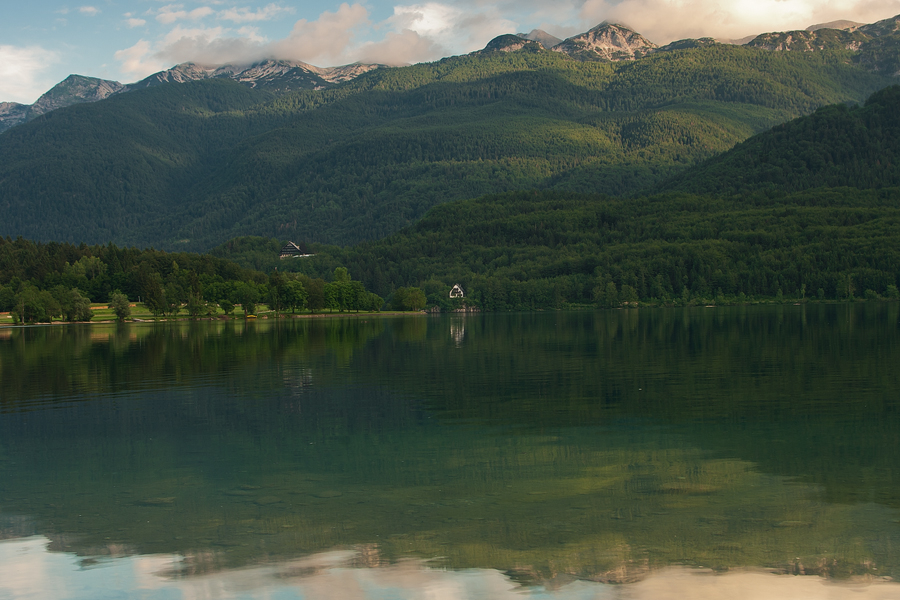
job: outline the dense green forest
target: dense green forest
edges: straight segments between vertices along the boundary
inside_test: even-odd
[[[753,134],[829,103],[859,102],[893,80],[852,63],[846,50],[788,53],[716,44],[653,54],[638,61],[618,63],[583,62],[533,47],[516,52],[486,51],[403,68],[375,70],[329,90],[298,92],[278,97],[224,79],[160,86],[59,110],[0,134],[0,234],[46,240],[145,246],[174,250],[206,250],[241,234],[339,244],[377,239],[413,224],[435,204],[522,189],[549,189],[618,195],[633,194],[724,151]]]
[[[489,310],[560,308],[574,304],[613,307],[640,301],[668,304],[744,302],[754,298],[805,299],[896,298],[900,274],[900,188],[860,191],[849,187],[800,192],[775,199],[744,200],[673,194],[627,199],[553,191],[514,192],[434,207],[417,225],[387,238],[350,247],[315,246],[316,256],[288,261],[282,266],[316,276],[326,274],[341,264],[378,294],[388,295],[394,287],[415,285],[425,290],[429,302],[449,310],[460,303],[448,298],[450,287],[459,283],[468,292],[467,303]],[[247,260],[263,257],[250,251],[251,240],[218,249],[214,252]]]

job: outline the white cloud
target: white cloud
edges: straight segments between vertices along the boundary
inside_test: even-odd
[[[453,28],[454,23],[458,21],[464,13],[461,8],[444,4],[433,3],[426,4],[394,7],[394,16],[388,21],[421,35],[431,36],[440,35],[447,32]]]
[[[476,0],[467,4],[454,4],[435,2],[394,6],[394,14],[382,23],[376,24],[372,29],[385,32],[380,40],[370,41],[350,49],[348,53],[354,56],[353,60],[391,64],[411,63],[437,59],[444,56],[468,52],[482,48],[496,36],[517,31],[519,24],[505,16],[515,12],[513,7],[518,6],[528,9],[527,2],[520,5],[512,2],[493,4]],[[539,9],[542,5],[535,2],[532,8]]]
[[[358,60],[362,62],[392,65],[402,65],[418,61],[435,60],[447,55],[447,50],[436,42],[408,29],[400,32],[388,32],[383,40],[364,44],[357,50]]]
[[[561,0],[550,6],[543,0],[438,0],[395,5],[391,16],[380,22],[373,22],[367,5],[343,3],[333,11],[322,12],[315,20],[299,19],[284,39],[269,41],[257,26],[294,10],[278,0],[266,5],[236,6],[225,0],[167,3],[163,0],[146,17],[174,28],[155,40],[141,42],[116,54],[127,73],[142,76],[187,60],[210,66],[227,63],[248,63],[267,57],[303,61],[325,67],[357,61],[396,64],[414,63],[479,49],[495,36],[540,27],[561,38],[580,33],[605,20],[625,22],[658,44],[687,37],[737,38],[769,31],[797,28],[841,18],[870,23],[900,12],[900,0]],[[146,22],[127,13],[129,27],[143,27]],[[218,26],[198,26],[202,19],[205,25],[217,22]]]
[[[172,65],[167,65],[152,55],[152,48],[150,43],[142,39],[133,46],[129,48],[115,52],[114,58],[121,63],[121,70],[125,73],[133,77],[137,80],[169,67]]]
[[[231,21],[237,23],[264,21],[273,19],[285,13],[293,12],[293,8],[280,6],[275,4],[270,4],[254,11],[247,7],[237,8],[236,7],[220,11],[217,16],[221,19]]]
[[[98,15],[101,11],[97,8],[92,6],[83,6],[78,9],[80,13],[90,16],[94,16]]]
[[[244,35],[239,37],[230,36],[222,27],[185,29],[178,27],[166,35],[160,45],[160,49],[153,54],[156,59],[169,65],[190,62],[211,66],[230,63],[245,64],[259,60],[268,53],[261,38],[253,32],[245,31]]]
[[[30,104],[34,102],[56,82],[50,82],[42,73],[50,66],[58,61],[58,54],[37,46],[25,47],[19,47],[8,45],[0,45],[0,101],[9,101]]]
[[[625,22],[656,43],[666,43],[676,39],[708,36],[722,38],[737,38],[772,31],[804,29],[809,25],[843,19],[869,23],[900,13],[900,0],[834,0],[823,2],[816,0],[623,0],[619,2],[608,0],[586,0],[581,9],[582,22],[589,27],[606,20]]]
[[[394,7],[394,15],[386,21],[396,31],[412,31],[436,44],[453,48],[454,53],[467,52],[482,48],[493,38],[504,33],[512,33],[516,31],[518,23],[505,18],[503,7],[496,5],[474,6],[454,5],[431,2],[429,3]],[[415,60],[425,60],[416,56]]]
[[[325,66],[349,62],[350,51],[355,45],[355,31],[370,24],[368,10],[360,4],[352,4],[342,3],[335,12],[323,12],[315,22],[302,19],[296,22],[289,36],[285,39],[275,43],[271,47],[274,55],[280,58],[300,60],[310,63]]]
[[[211,15],[215,13],[213,9],[207,6],[197,8],[190,11],[183,10],[183,5],[168,5],[161,8],[158,13],[156,18],[160,23],[167,24],[171,24],[180,20],[190,20],[195,21]]]

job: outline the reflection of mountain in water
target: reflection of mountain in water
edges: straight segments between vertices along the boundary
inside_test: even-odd
[[[842,578],[868,574],[900,576],[900,525],[896,522],[898,445],[898,305],[885,305],[502,315],[481,315],[465,320],[465,343],[457,346],[453,317],[242,324],[199,324],[157,327],[16,329],[0,344],[0,514],[19,521],[0,520],[6,536],[45,534],[59,550],[97,555],[105,552],[174,553],[198,557],[193,574],[347,547],[377,548],[378,561],[441,556],[450,568],[497,568],[526,583],[568,580],[635,581],[675,563],[727,569],[762,567]]]

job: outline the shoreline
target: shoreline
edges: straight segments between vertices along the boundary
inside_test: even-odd
[[[536,309],[516,311],[431,311],[427,310],[411,311],[389,311],[348,313],[313,313],[303,314],[281,313],[266,313],[250,319],[242,316],[230,317],[223,315],[193,318],[189,317],[135,318],[120,322],[114,319],[69,322],[65,321],[54,321],[50,323],[0,323],[0,328],[45,326],[123,323],[127,324],[164,323],[202,321],[264,321],[286,319],[353,318],[372,317],[429,316],[448,314],[485,314],[495,312],[505,313],[514,312],[567,312],[660,309],[691,309],[730,308],[754,306],[795,306],[832,305],[851,305],[871,303],[890,303],[898,300],[890,298],[880,298],[874,301],[855,297],[852,301],[808,299],[790,302],[777,302],[764,300],[740,303],[677,305],[679,304],[654,304],[650,303],[607,308],[585,305],[572,306],[558,309]]]
[[[75,325],[112,324],[156,324],[182,322],[220,321],[277,321],[285,319],[351,318],[374,317],[421,316],[428,316],[425,311],[383,311],[379,312],[339,313],[320,313],[300,314],[280,313],[277,317],[270,313],[254,318],[218,316],[209,316],[194,318],[189,317],[155,318],[144,319],[139,318],[122,321],[111,319],[84,321],[55,321],[48,323],[0,323],[0,328],[19,327],[40,327]]]

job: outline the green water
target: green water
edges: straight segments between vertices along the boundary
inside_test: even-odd
[[[355,567],[386,568],[412,560],[449,571],[496,570],[524,589],[602,582],[635,583],[671,566],[705,568],[719,573],[763,569],[844,581],[900,579],[900,304],[869,304],[413,317],[76,326],[0,329],[0,539],[48,539],[48,551],[77,557],[85,565],[153,554],[182,557],[162,577],[196,577],[335,552],[352,552]]]

